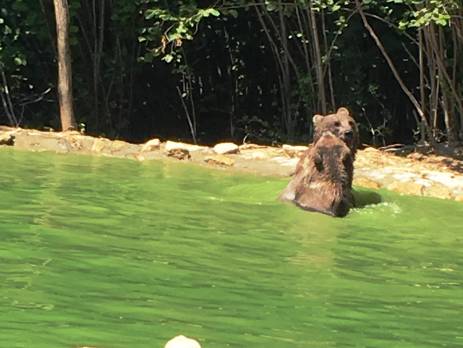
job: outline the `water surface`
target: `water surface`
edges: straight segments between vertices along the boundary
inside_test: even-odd
[[[380,191],[383,202],[352,211],[347,218],[339,219],[302,211],[295,207],[277,202],[275,198],[287,180],[252,176],[207,169],[192,165],[157,162],[146,163],[124,160],[81,156],[29,153],[0,149],[0,346],[41,348],[91,346],[106,348],[162,347],[168,339],[178,334],[196,337],[205,348],[244,347],[463,347],[463,204],[443,200],[406,197]]]

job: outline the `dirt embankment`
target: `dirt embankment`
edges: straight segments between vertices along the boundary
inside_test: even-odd
[[[77,132],[47,132],[17,128],[0,127],[0,146],[12,146],[19,149],[34,151],[49,151],[59,153],[70,153],[96,155],[127,158],[140,161],[157,160],[162,159],[180,161],[189,161],[203,165],[221,168],[228,170],[236,170],[271,176],[290,176],[294,169],[299,155],[308,147],[284,145],[280,147],[272,147],[253,144],[246,144],[239,146],[229,143],[218,144],[213,147],[200,146],[169,141],[163,143],[158,139],[153,139],[144,144],[134,144],[118,140],[112,140],[83,135]],[[452,159],[448,157],[412,153],[407,156],[399,156],[372,148],[367,148],[358,152],[355,164],[354,185],[374,189],[383,188],[405,194],[457,200],[463,202],[463,161]]]

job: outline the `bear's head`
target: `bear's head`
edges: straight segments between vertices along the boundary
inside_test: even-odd
[[[319,140],[323,133],[329,131],[344,142],[350,149],[354,157],[359,143],[359,137],[357,125],[347,108],[341,106],[336,113],[323,116],[318,114],[313,116],[314,132],[314,137],[313,142],[315,143]]]

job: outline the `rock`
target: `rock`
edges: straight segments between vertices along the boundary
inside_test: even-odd
[[[130,144],[126,142],[119,140],[113,140],[111,146],[111,152],[117,152],[121,151],[134,144]]]
[[[201,348],[200,343],[195,340],[181,335],[175,337],[167,342],[164,348]]]
[[[146,159],[140,152],[139,154],[135,154],[135,156],[134,156],[136,160],[142,162],[146,160]]]
[[[295,146],[284,144],[282,147],[284,154],[291,158],[297,157],[301,156],[303,152],[307,150],[309,148],[306,146]]]
[[[389,190],[408,195],[413,195],[422,196],[424,188],[423,185],[413,182],[398,181],[394,181],[386,187]]]
[[[269,158],[270,157],[269,154],[264,151],[260,150],[256,150],[258,151],[250,151],[245,154],[243,154],[243,158],[250,160],[264,160]]]
[[[393,180],[395,180],[403,182],[412,182],[418,179],[419,178],[417,174],[415,173],[410,172],[401,170],[399,169],[393,169],[393,171],[398,171],[391,176],[395,179]]]
[[[381,188],[381,184],[373,180],[363,177],[354,177],[353,185],[357,186],[370,189],[377,189]]]
[[[91,152],[95,141],[96,139],[90,136],[86,136],[79,134],[65,134],[64,137],[67,140],[71,147],[73,151],[80,152]]]
[[[450,189],[447,187],[443,185],[434,183],[428,187],[424,187],[423,194],[424,196],[428,196],[433,197],[444,199],[453,199],[453,195]]]
[[[164,148],[166,152],[168,152],[172,150],[181,149],[187,150],[188,152],[203,151],[208,151],[209,149],[208,147],[189,144],[179,142],[167,141]]]
[[[12,133],[14,132],[6,132],[8,133],[0,134],[0,145],[2,145],[13,146],[15,142],[15,135]]]
[[[190,152],[186,149],[179,148],[175,148],[166,152],[166,154],[167,156],[175,158],[179,160],[190,159],[191,157]]]
[[[211,155],[213,156],[208,156],[204,158],[204,161],[209,164],[217,165],[222,166],[233,166],[235,162],[234,160],[230,158],[223,155]]]
[[[213,151],[217,154],[235,154],[239,152],[239,146],[233,143],[219,143],[214,146]]]
[[[425,159],[425,155],[422,154],[417,152],[415,152],[410,154],[406,157],[409,159],[416,160],[416,161],[420,161],[424,159]]]
[[[261,145],[249,143],[250,144],[244,144],[239,146],[239,150],[242,151],[247,150],[251,150],[267,148],[267,146],[263,145]]]
[[[110,149],[111,147],[111,141],[107,139],[103,138],[96,138],[92,146],[91,151],[94,152],[101,153],[106,149]]]
[[[271,162],[272,161],[277,163],[282,167],[290,168],[291,170],[292,175],[294,174],[295,168],[299,160],[299,158],[291,158],[279,156],[271,158]]]
[[[141,152],[146,152],[158,150],[160,147],[161,143],[159,139],[155,138],[156,139],[152,139],[145,143],[142,147]]]
[[[461,175],[455,175],[455,173],[442,172],[432,171],[431,171],[426,174],[429,179],[439,183],[447,187],[451,188],[455,190],[458,190],[458,188],[463,188],[463,176]]]
[[[22,149],[26,149],[34,151],[50,151],[58,153],[65,153],[70,152],[72,148],[68,141],[65,138],[59,137],[54,133],[44,132],[37,132],[33,131],[31,132],[26,132],[16,133],[15,143],[15,147]]]
[[[112,144],[110,150],[110,154],[119,157],[132,157],[136,155],[140,150],[140,145],[132,144],[124,141],[116,140],[111,142],[113,143]]]
[[[463,195],[460,195],[456,196],[454,200],[458,202],[463,202]]]
[[[376,153],[380,152],[379,150],[373,147],[366,147],[365,149],[361,150],[361,152],[370,153]]]
[[[108,139],[104,138],[96,138],[92,146],[91,151],[94,152],[105,155],[111,155],[121,157],[125,157],[132,156],[140,150],[137,145],[118,140],[114,140],[112,141]]]
[[[82,133],[76,130],[67,130],[65,131],[64,131],[60,133],[57,134],[60,136],[75,136],[82,135]]]

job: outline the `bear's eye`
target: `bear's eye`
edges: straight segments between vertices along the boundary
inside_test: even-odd
[[[349,120],[349,125],[352,127],[354,127],[354,122],[350,121]]]
[[[339,121],[335,121],[334,126],[336,127],[340,127],[340,125],[341,125]]]

